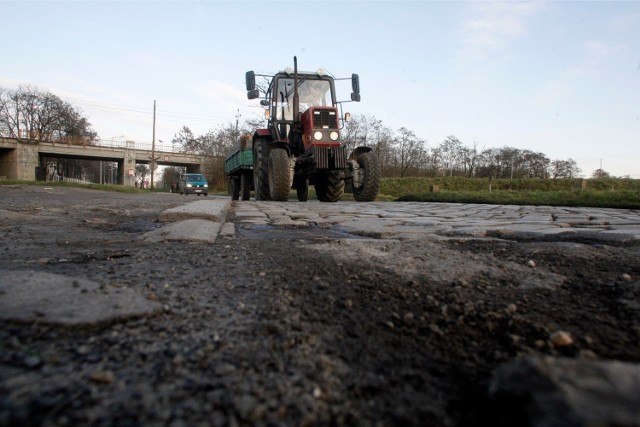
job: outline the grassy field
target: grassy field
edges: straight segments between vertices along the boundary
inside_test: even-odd
[[[66,187],[113,191],[128,193],[134,193],[141,192],[139,193],[149,192],[150,190],[146,190],[120,185],[115,185],[97,184],[93,183],[89,184],[83,184],[59,181],[55,182],[12,180],[0,180],[0,185],[14,186],[19,185],[36,185],[46,187]]]
[[[439,178],[384,178],[381,183],[381,198],[403,201],[468,203],[530,205],[601,207],[640,209],[640,180],[626,179],[593,179],[553,180],[549,179],[495,180],[454,177],[441,177]]]
[[[598,207],[640,209],[640,180],[627,179],[551,180],[528,179],[524,180],[492,180],[455,177],[441,177],[437,178],[384,178],[381,182],[380,193],[376,201],[404,201],[526,205],[563,206],[574,207]],[[141,189],[116,185],[84,184],[61,182],[6,181],[0,181],[0,185],[33,185],[73,187],[133,193],[149,193],[150,189]],[[212,188],[209,194],[226,195],[226,191],[222,190],[217,191]],[[352,194],[346,194],[341,198],[345,201],[353,200]],[[309,193],[309,199],[315,199],[315,193],[311,185]],[[296,194],[294,190],[290,194],[290,200],[296,200]],[[168,192],[163,188],[155,188],[155,192]]]

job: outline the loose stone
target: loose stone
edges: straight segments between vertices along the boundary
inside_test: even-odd
[[[573,343],[573,339],[568,332],[559,330],[555,332],[550,335],[550,340],[552,344],[556,347],[562,347],[571,346]]]

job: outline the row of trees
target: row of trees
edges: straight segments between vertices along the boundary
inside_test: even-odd
[[[76,108],[56,95],[32,85],[27,85],[12,89],[0,88],[0,136],[27,140],[80,142],[84,144],[93,144],[97,138],[97,134],[91,127],[89,120]],[[56,180],[66,177],[71,177],[85,180],[96,180],[101,179],[106,182],[105,176],[108,170],[104,165],[94,161],[71,159],[61,159],[46,157],[42,161],[42,169],[39,177],[48,180]]]
[[[394,131],[372,116],[358,115],[345,125],[342,135],[350,149],[363,145],[374,147],[380,162],[383,176],[455,176],[509,178],[572,178],[577,176],[581,171],[574,159],[558,160],[550,160],[545,154],[528,150],[511,147],[493,148],[479,148],[476,142],[469,146],[464,144],[453,135],[447,137],[437,145],[429,146],[426,140],[420,138],[412,131],[404,127]]]
[[[342,135],[349,152],[358,146],[369,146],[375,149],[381,166],[382,176],[388,177],[425,176],[454,176],[508,178],[576,178],[581,171],[574,159],[560,160],[551,160],[543,153],[511,147],[493,148],[479,148],[475,142],[470,146],[465,146],[459,139],[452,135],[437,145],[429,146],[427,141],[416,136],[414,132],[404,127],[395,131],[383,125],[382,121],[366,115],[355,115],[344,127]],[[186,152],[223,157],[243,133],[251,132],[258,127],[265,126],[260,120],[239,124],[228,123],[197,137],[186,125],[175,135],[172,142]],[[213,179],[224,179],[224,173],[219,171]]]
[[[0,87],[0,134],[8,137],[44,141],[60,140],[69,141],[79,141],[90,144],[97,139],[97,133],[93,131],[89,122],[74,106],[55,95],[31,85],[25,85],[13,90]]]

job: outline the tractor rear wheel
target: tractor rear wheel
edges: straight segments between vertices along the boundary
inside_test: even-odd
[[[251,184],[251,180],[253,179],[251,170],[244,170],[241,175],[240,182],[240,189],[243,202],[250,199]]]
[[[373,201],[376,197],[378,195],[380,182],[380,167],[377,158],[373,152],[369,151],[360,154],[356,159],[360,167],[363,171],[364,175],[362,182],[362,186],[359,189],[354,187],[353,191],[354,199],[361,202]]]
[[[344,191],[345,186],[342,174],[342,171],[334,170],[332,171],[328,171],[322,176],[318,177],[319,181],[315,184],[316,193],[319,201],[324,202],[335,202],[339,201]]]
[[[268,174],[269,192],[271,200],[278,201],[287,201],[290,189],[291,189],[289,165],[289,159],[287,151],[282,148],[274,148],[269,151]]]
[[[269,144],[267,140],[261,139],[257,139],[255,142],[253,154],[253,163],[255,198],[257,201],[270,199],[269,190],[268,173],[269,151]]]

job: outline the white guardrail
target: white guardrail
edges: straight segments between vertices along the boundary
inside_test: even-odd
[[[134,149],[152,151],[152,148],[159,152],[169,152],[173,153],[182,152],[180,147],[178,147],[174,144],[166,144],[147,142],[141,143],[120,138],[103,139],[99,138],[90,141],[79,138],[67,138],[54,137],[41,140],[42,142],[59,143],[74,145],[89,145],[108,148],[119,148]],[[0,130],[0,137],[30,140],[39,140],[36,135],[28,138],[28,131],[19,131],[20,138],[13,132],[9,132],[5,130]]]

